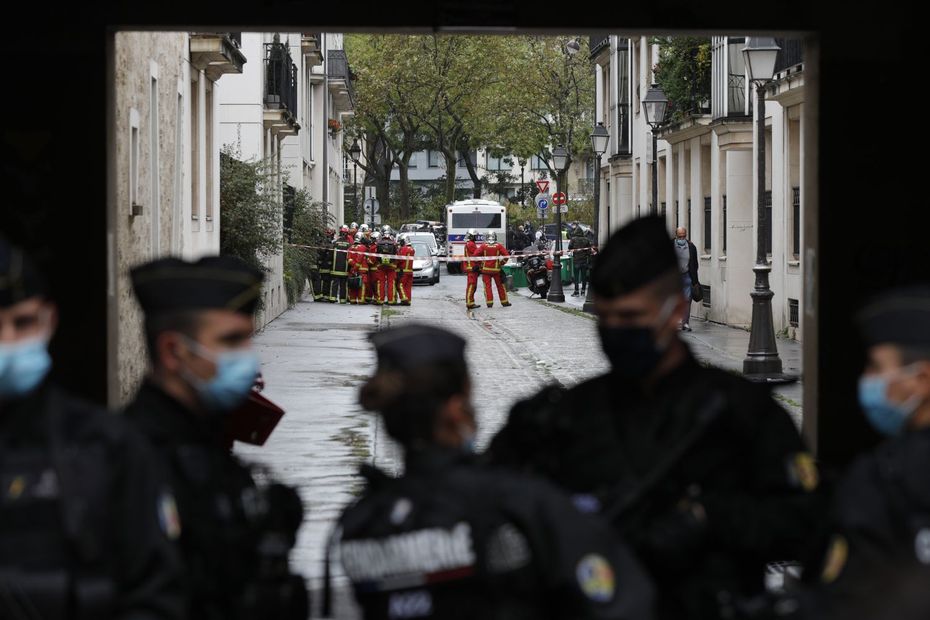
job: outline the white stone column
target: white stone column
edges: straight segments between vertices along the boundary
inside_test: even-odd
[[[724,320],[730,324],[748,326],[751,322],[752,301],[750,295],[754,281],[753,266],[755,262],[754,244],[755,230],[754,226],[756,205],[753,189],[753,151],[746,149],[726,150],[726,190],[728,205],[728,222],[727,281]]]

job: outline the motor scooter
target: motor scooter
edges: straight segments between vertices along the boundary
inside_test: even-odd
[[[550,287],[550,275],[546,263],[546,257],[538,253],[545,251],[545,245],[540,244],[541,247],[528,246],[523,252],[527,256],[520,256],[518,259],[522,267],[527,283],[529,289],[533,294],[537,294],[542,298],[546,296]]]

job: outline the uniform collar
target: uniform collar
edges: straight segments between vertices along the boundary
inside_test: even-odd
[[[424,448],[414,449],[408,449],[405,456],[405,466],[407,474],[427,473],[440,471],[462,463],[469,462],[474,456],[459,450],[434,446],[429,446]]]
[[[126,413],[137,422],[148,436],[174,442],[203,443],[222,443],[225,416],[202,414],[192,411],[148,378],[140,388],[135,399],[127,408]]]

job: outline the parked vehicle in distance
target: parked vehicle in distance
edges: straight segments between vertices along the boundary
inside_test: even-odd
[[[438,241],[432,232],[403,232],[398,236],[405,238],[409,244],[418,243],[423,243],[429,246],[434,253],[438,255],[440,249]]]
[[[413,279],[414,283],[426,283],[430,285],[436,285],[440,280],[440,263],[434,249],[427,244],[420,241],[408,241],[415,252],[413,263]]]
[[[469,229],[475,229],[478,234],[477,242],[481,243],[490,230],[496,232],[499,240],[506,239],[507,216],[505,207],[497,202],[479,199],[469,199],[454,202],[446,206],[447,224],[447,230],[446,253],[449,258],[464,257],[464,251],[466,240],[466,234]],[[462,261],[447,262],[448,273],[461,273]]]

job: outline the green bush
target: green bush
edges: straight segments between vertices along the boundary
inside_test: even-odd
[[[303,296],[312,273],[316,270],[317,248],[326,242],[325,228],[334,226],[334,216],[326,212],[324,202],[311,203],[309,194],[305,189],[295,192],[292,206],[293,210],[289,219],[291,226],[286,232],[287,242],[284,247],[284,282],[289,306],[296,304]],[[300,246],[312,246],[311,248]]]

